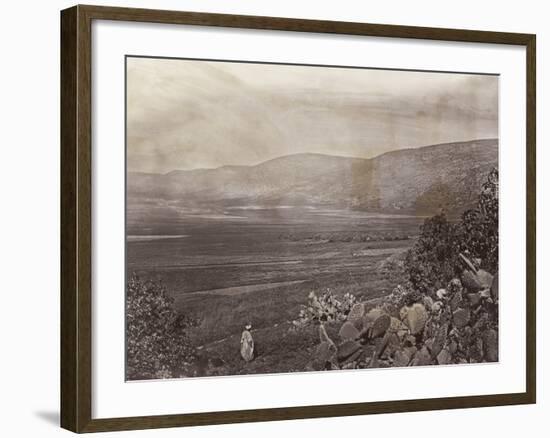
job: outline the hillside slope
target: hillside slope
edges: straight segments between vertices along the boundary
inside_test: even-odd
[[[390,152],[371,159],[343,157],[318,154],[297,154],[280,157],[252,166],[224,166],[216,169],[178,170],[163,175],[128,172],[127,191],[129,202],[141,202],[153,199],[171,200],[196,205],[260,205],[264,206],[297,205],[310,205],[362,209],[377,211],[404,211],[430,215],[441,208],[451,211],[462,211],[474,201],[479,187],[492,167],[498,166],[498,139],[488,139],[444,144]]]

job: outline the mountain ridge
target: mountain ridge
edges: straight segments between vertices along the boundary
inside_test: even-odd
[[[353,156],[325,154],[314,152],[300,152],[279,156],[253,164],[248,165],[228,164],[210,168],[176,169],[163,173],[139,171],[128,171],[128,174],[155,175],[164,176],[176,173],[217,170],[220,169],[253,167],[271,162],[276,160],[300,156],[317,156],[346,159],[371,160],[380,158],[386,155],[397,154],[401,152],[424,150],[428,150],[432,148],[477,142],[498,142],[498,138],[484,138],[480,139],[456,142],[448,142],[422,146],[405,148],[384,152],[378,155],[369,158]]]
[[[174,200],[193,205],[198,204],[226,205],[249,204],[272,206],[277,205],[320,205],[386,211],[411,211],[419,213],[432,213],[442,208],[451,211],[465,209],[474,202],[481,185],[490,169],[498,165],[498,139],[482,139],[463,142],[447,143],[390,151],[372,158],[345,157],[314,153],[297,153],[274,158],[254,165],[231,165],[210,169],[176,170],[163,174],[150,174],[127,172],[127,192],[130,203],[145,199],[159,199]]]

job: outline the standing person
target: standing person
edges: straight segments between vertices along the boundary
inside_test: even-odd
[[[250,323],[245,326],[245,330],[242,332],[241,341],[241,345],[240,349],[242,358],[247,362],[251,361],[254,357],[254,341],[250,331],[252,327]]]

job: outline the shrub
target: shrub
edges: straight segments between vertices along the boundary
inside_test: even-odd
[[[475,207],[463,213],[460,221],[455,224],[448,221],[444,214],[440,214],[426,220],[421,229],[420,236],[414,246],[407,254],[405,261],[405,267],[408,273],[410,283],[414,289],[426,294],[430,294],[443,287],[461,270],[461,265],[458,260],[458,254],[462,252],[466,253],[471,257],[481,259],[481,267],[493,273],[498,269],[498,171],[495,167],[488,175],[487,180],[483,185]]]
[[[426,220],[421,229],[421,233],[413,248],[408,252],[405,261],[405,265],[409,275],[409,280],[414,288],[423,293],[430,294],[447,284],[448,281],[456,275],[456,271],[459,248],[459,230],[457,226],[449,222],[444,214],[440,214]]]
[[[384,300],[379,307],[388,314],[398,314],[400,309],[404,306],[409,306],[417,302],[422,302],[424,295],[417,290],[413,288],[410,282],[403,284],[399,284],[393,288],[392,292],[384,298]]]
[[[340,320],[344,320],[351,309],[356,302],[355,296],[349,293],[344,294],[341,299],[336,298],[332,293],[328,288],[319,298],[314,291],[310,292],[307,305],[303,306],[299,314],[299,319],[293,322],[297,326],[304,326],[311,323],[322,323]]]
[[[173,299],[167,293],[166,289],[160,282],[142,281],[134,274],[128,282],[126,300],[126,340],[127,344],[126,373],[127,379],[173,378],[175,370],[181,370],[192,357],[193,351],[189,344],[185,334],[186,325],[184,319],[177,314],[173,307]]]
[[[498,196],[499,188],[498,171],[495,167],[489,174],[486,181],[483,185],[481,194],[479,195],[477,207],[467,211],[463,214],[461,224],[461,250],[468,253],[472,256],[481,260],[481,268],[493,273],[498,269],[498,245],[499,233],[498,224],[499,200]]]

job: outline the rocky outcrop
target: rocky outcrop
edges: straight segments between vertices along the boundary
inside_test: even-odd
[[[465,267],[461,277],[452,279],[445,289],[438,290],[433,296],[418,296],[416,302],[396,308],[395,303],[404,302],[395,296],[389,296],[386,303],[355,303],[338,332],[340,340],[337,344],[329,338],[323,324],[321,324],[321,342],[313,352],[312,367],[316,369],[336,369],[444,365],[498,361],[498,276],[477,268],[461,253]]]

